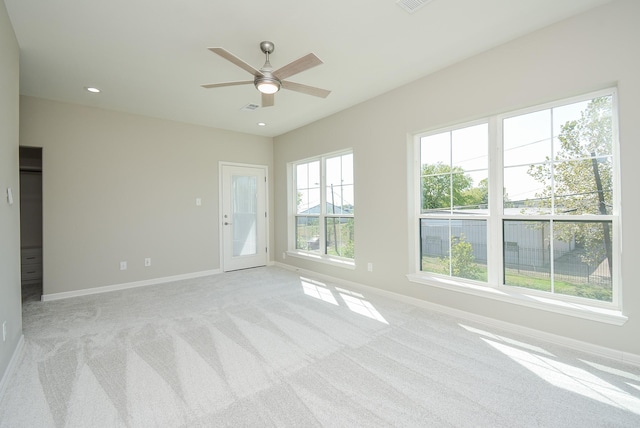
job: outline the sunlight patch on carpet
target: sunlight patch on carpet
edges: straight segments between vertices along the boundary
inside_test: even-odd
[[[633,396],[583,369],[539,355],[499,343],[488,339],[482,338],[484,342],[506,355],[550,384],[563,389],[636,414],[640,414],[640,399]]]

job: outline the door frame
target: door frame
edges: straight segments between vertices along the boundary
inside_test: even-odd
[[[266,256],[266,265],[270,265],[270,230],[269,225],[270,221],[269,198],[269,169],[267,165],[254,164],[223,161],[218,161],[218,168],[219,189],[218,194],[218,225],[219,247],[219,265],[222,272],[226,272],[224,262],[224,243],[223,217],[224,215],[223,210],[224,182],[223,184],[224,177],[223,170],[225,166],[261,169],[264,171],[265,179],[265,209],[266,215],[265,220],[265,234]]]

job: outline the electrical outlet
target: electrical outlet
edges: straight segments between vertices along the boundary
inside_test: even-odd
[[[147,267],[151,266],[151,258],[145,258],[144,261],[144,266]]]
[[[7,341],[6,340],[6,321],[4,321],[2,325],[2,334],[3,342]]]
[[[127,262],[125,261],[121,261],[120,264],[120,270],[126,270],[127,268]]]
[[[369,262],[367,265],[367,269],[369,272],[373,272],[373,263]]]
[[[286,259],[286,252],[283,252],[282,254],[282,258],[285,259]]]

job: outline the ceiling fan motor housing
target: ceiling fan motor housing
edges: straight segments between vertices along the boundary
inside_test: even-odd
[[[275,48],[275,44],[269,41],[262,41],[260,44],[260,48],[262,52],[266,54],[272,54]]]

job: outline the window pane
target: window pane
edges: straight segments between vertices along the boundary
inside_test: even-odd
[[[465,171],[480,170],[486,170],[488,167],[488,123],[478,125],[456,130],[452,132],[452,166],[460,168]]]
[[[553,248],[554,270],[554,289],[556,293],[582,297],[605,301],[612,301],[612,243],[611,222],[575,222],[555,221],[554,226],[554,244]]]
[[[559,162],[554,165],[555,204],[557,214],[569,214],[580,215],[585,214],[608,215],[612,214],[612,162],[610,157],[602,157],[573,161]]]
[[[353,167],[353,154],[342,155],[342,179],[344,185],[350,184],[354,184]]]
[[[467,173],[452,174],[451,179],[452,183],[453,201],[453,211],[458,214],[463,213],[484,214],[488,214],[488,172],[486,170]]]
[[[421,197],[422,201],[422,213],[441,214],[449,214],[451,210],[451,175],[447,173],[448,174],[428,175],[422,177]],[[423,172],[430,171],[429,165],[423,165]]]
[[[296,249],[298,249],[316,252],[320,252],[320,237],[319,218],[317,217],[303,216],[296,216],[296,228],[295,232],[296,240]]]
[[[302,214],[320,214],[320,188],[315,188],[313,189],[303,190],[299,190],[297,194],[297,213]]]
[[[343,214],[347,213],[352,214],[354,206],[353,199],[353,164],[352,166],[353,158],[352,154],[333,157],[326,159],[326,169],[325,173],[326,181],[326,214]]]
[[[332,185],[353,184],[353,154],[347,154],[326,159],[326,186]]]
[[[421,138],[421,213],[438,214],[450,214],[455,211],[478,210],[488,210],[488,124],[484,123],[479,125],[472,126]]]
[[[305,164],[300,164],[296,166],[296,189],[306,189],[309,187],[308,178],[308,163],[303,163]]]
[[[326,186],[328,187],[332,185],[337,186],[342,184],[342,176],[341,157],[334,157],[326,159],[326,168],[325,172],[326,176]]]
[[[606,96],[553,109],[554,127],[554,151],[557,159],[575,159],[598,156],[611,155],[613,139],[612,124],[612,96]]]
[[[257,205],[257,177],[253,176],[243,176],[233,175],[232,180],[233,191],[232,198],[233,240],[233,257],[257,254],[257,249],[258,237],[257,224],[258,220]]]
[[[612,213],[612,164],[612,96],[606,96],[504,120],[505,134],[505,163],[504,180],[506,193],[504,199],[505,213],[514,214],[514,208],[520,208],[518,214],[597,214],[606,215]],[[551,158],[546,141],[535,140],[529,145],[526,140],[541,137],[553,126],[554,142],[554,152]],[[523,157],[517,158],[514,153],[521,153]],[[509,165],[522,165],[511,169]]]
[[[505,284],[557,293],[606,301],[612,301],[612,277],[611,273],[612,251],[611,222],[527,221],[504,221],[504,250]],[[553,243],[550,239],[550,229],[553,228]]]
[[[306,189],[319,187],[320,177],[319,162],[317,161],[301,164],[296,165],[296,189]]]
[[[326,236],[325,240],[326,244],[326,254],[349,258],[354,258],[354,221],[353,217],[330,217],[325,219],[325,226]]]
[[[305,213],[309,208],[309,191],[307,190],[303,190],[299,189],[298,188],[296,197],[297,199],[297,206],[296,213]]]
[[[319,213],[320,197],[320,178],[319,161],[315,161],[296,165],[296,213],[308,214],[312,213],[315,214]]]
[[[542,164],[504,168],[504,188],[503,193],[504,215],[541,215],[550,213],[551,203],[551,197],[544,188],[540,178],[550,176],[551,172],[550,164],[546,163]]]
[[[504,284],[546,291],[552,291],[552,285],[550,271],[550,257],[549,240],[550,234],[550,221],[504,221],[503,230],[504,244],[503,248],[504,268]]]
[[[308,176],[308,188],[315,188],[320,187],[320,161],[314,161],[309,163]]]
[[[353,185],[347,185],[345,186],[338,186],[327,188],[327,203],[326,214],[353,214]]]
[[[421,270],[461,278],[483,281],[487,281],[487,221],[479,220],[420,219],[421,241]]]
[[[451,165],[451,132],[445,132],[439,134],[423,137],[421,139],[421,145],[420,149],[421,155],[421,164],[424,165],[428,164],[433,165],[442,164],[447,166]]]
[[[503,122],[504,142],[504,151],[503,156],[504,162],[504,166],[524,165],[534,163],[539,163],[551,159],[551,110],[544,110],[536,112],[505,119]]]

